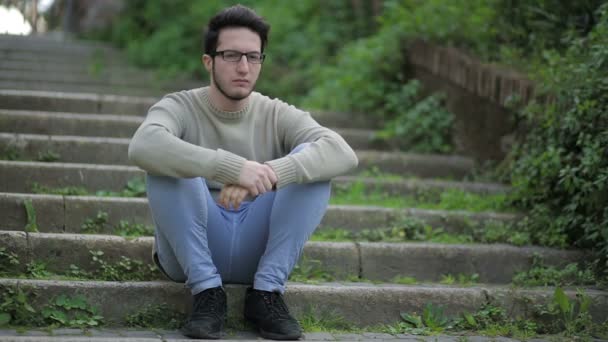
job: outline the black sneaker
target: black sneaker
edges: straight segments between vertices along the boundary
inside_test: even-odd
[[[271,292],[252,289],[248,287],[245,300],[245,318],[251,322],[258,328],[260,333],[264,338],[278,340],[297,340],[302,336],[302,332],[299,323],[289,314],[289,310],[284,302],[281,294],[277,292]]]
[[[227,315],[227,303],[226,294],[222,287],[216,287],[205,290],[199,293],[194,296],[193,309],[192,313],[187,322],[181,330],[183,334],[191,338],[212,339],[217,339],[221,338]]]

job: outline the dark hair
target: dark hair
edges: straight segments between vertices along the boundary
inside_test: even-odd
[[[250,29],[258,34],[261,40],[261,52],[263,52],[268,40],[268,33],[270,29],[270,25],[261,17],[255,13],[252,9],[241,5],[236,5],[227,8],[215,15],[209,22],[203,41],[204,49],[204,53],[208,54],[212,54],[216,51],[220,30],[229,27],[245,27]]]

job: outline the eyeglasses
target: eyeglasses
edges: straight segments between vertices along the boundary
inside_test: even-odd
[[[226,50],[222,51],[217,51],[211,55],[214,56],[220,55],[224,61],[231,62],[241,62],[242,56],[246,56],[249,63],[256,64],[260,64],[265,60],[265,55],[259,52],[249,52],[243,53],[238,51],[230,50]]]

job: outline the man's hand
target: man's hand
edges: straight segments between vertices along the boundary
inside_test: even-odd
[[[270,166],[253,161],[246,161],[244,164],[239,177],[239,185],[245,188],[253,196],[265,193],[272,190],[277,181],[277,177],[274,171]]]
[[[249,191],[245,188],[239,185],[225,185],[222,189],[220,193],[219,200],[219,204],[226,208],[226,209],[230,209],[230,204],[234,209],[238,209],[240,205],[244,198],[248,195]]]

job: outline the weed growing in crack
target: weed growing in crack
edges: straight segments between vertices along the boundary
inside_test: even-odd
[[[26,292],[20,288],[16,288],[5,286],[0,290],[0,326],[31,326],[40,327],[44,326],[55,327],[93,327],[103,324],[103,317],[99,315],[97,309],[93,307],[89,304],[84,296],[72,296],[61,295],[53,298],[45,305],[41,309],[37,310],[30,304],[30,300],[38,295],[33,292]]]
[[[27,232],[37,232],[39,231],[37,223],[37,218],[35,209],[31,200],[27,199],[23,201],[27,217],[27,221],[26,225],[23,229]]]
[[[16,254],[12,252],[7,251],[5,247],[0,247],[0,276],[8,275],[14,273],[16,268],[20,263]]]
[[[156,328],[173,330],[181,328],[184,323],[186,317],[185,314],[178,312],[170,308],[166,303],[156,305],[150,305],[132,314],[127,315],[125,319],[127,326],[141,328]]]

